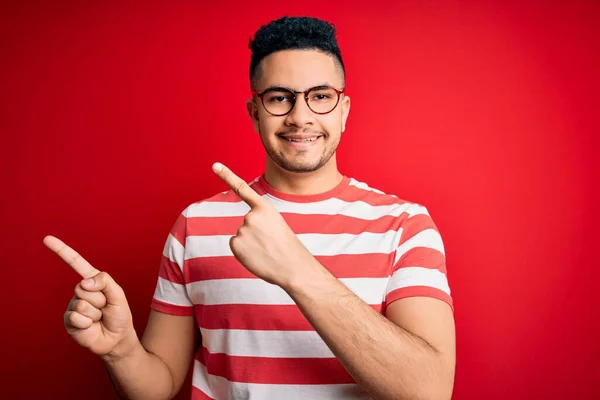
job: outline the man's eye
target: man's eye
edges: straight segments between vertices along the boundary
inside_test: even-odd
[[[288,101],[289,101],[288,96],[282,95],[271,95],[273,96],[269,96],[268,101],[270,103],[282,103]]]
[[[322,101],[328,100],[334,97],[330,94],[325,92],[326,93],[315,93],[311,95],[311,100]]]

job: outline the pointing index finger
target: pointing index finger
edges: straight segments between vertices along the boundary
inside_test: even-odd
[[[219,163],[215,163],[213,166],[213,171],[245,202],[252,208],[254,208],[264,204],[263,198],[255,191],[242,179],[236,175],[227,167]]]
[[[95,268],[74,250],[58,238],[51,236],[46,236],[43,241],[43,242],[49,249],[53,251],[75,271],[83,278],[90,278],[98,274],[100,271]]]

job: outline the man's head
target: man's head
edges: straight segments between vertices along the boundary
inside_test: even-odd
[[[317,170],[331,160],[335,153],[345,126],[350,107],[350,98],[341,92],[345,86],[345,69],[335,36],[335,28],[327,22],[309,17],[284,17],[261,27],[249,44],[252,54],[250,69],[251,88],[254,94],[247,104],[247,108],[268,155],[279,167],[291,172],[309,172]],[[314,89],[306,94],[300,93],[310,89]]]

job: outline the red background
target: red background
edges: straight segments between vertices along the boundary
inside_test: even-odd
[[[456,307],[458,359],[454,399],[600,399],[599,373],[598,313],[593,292],[600,277],[597,258],[598,190],[598,92],[600,7],[598,2],[433,2],[366,2],[358,9],[350,2],[220,2],[133,4],[78,2],[4,2],[1,7],[1,200],[3,273],[2,306],[2,398],[106,399],[115,397],[100,360],[74,344],[64,330],[61,318],[79,277],[41,244],[45,234],[57,235],[83,254],[94,265],[111,273],[126,290],[139,334],[145,326],[163,244],[175,218],[185,206],[226,188],[209,170],[214,160],[222,161],[248,181],[262,172],[265,154],[244,109],[248,90],[249,38],[260,25],[285,14],[319,16],[336,23],[348,73],[348,92],[353,101],[347,130],[338,153],[341,171],[377,188],[426,205],[440,228],[447,250],[449,276]]]

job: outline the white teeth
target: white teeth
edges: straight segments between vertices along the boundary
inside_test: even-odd
[[[317,137],[312,137],[314,138],[301,139],[297,139],[285,138],[286,140],[294,142],[310,142],[314,141],[319,138]]]

